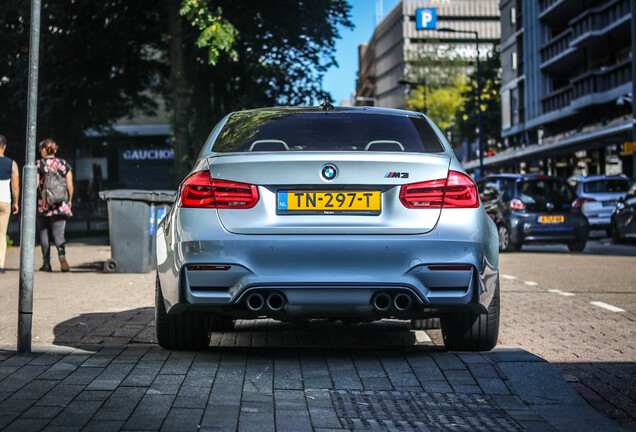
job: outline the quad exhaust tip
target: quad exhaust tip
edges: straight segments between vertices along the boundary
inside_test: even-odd
[[[398,311],[404,311],[410,309],[412,302],[410,295],[404,293],[400,293],[395,296],[393,303],[395,307]]]
[[[265,300],[263,296],[261,294],[257,293],[252,293],[247,297],[246,302],[247,307],[252,311],[261,311],[265,304]]]
[[[375,309],[382,312],[387,311],[391,308],[392,304],[391,298],[388,294],[384,293],[379,293],[374,296],[373,301],[373,305]]]
[[[279,311],[283,309],[285,305],[285,300],[281,294],[275,293],[271,293],[267,298],[267,306],[270,310],[275,311]]]

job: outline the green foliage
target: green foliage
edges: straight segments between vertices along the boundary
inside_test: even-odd
[[[6,235],[6,243],[7,247],[9,247],[13,246],[14,242],[10,237],[9,235]]]
[[[236,52],[232,47],[237,35],[237,30],[233,25],[222,17],[222,8],[210,9],[209,1],[195,0],[183,0],[180,12],[200,33],[196,41],[196,45],[200,48],[208,48],[208,64],[215,65],[221,52],[227,52],[232,56],[236,56]]]
[[[454,122],[455,114],[464,102],[463,94],[467,88],[465,73],[467,68],[467,61],[455,52],[451,46],[441,44],[435,40],[431,40],[417,50],[407,54],[407,68],[409,72],[404,80],[419,84],[411,88],[407,103],[410,109],[424,112],[443,130],[451,126]]]
[[[38,97],[38,140],[48,137],[54,138],[60,145],[60,156],[70,157],[87,129],[99,130],[108,127],[112,122],[133,112],[152,113],[158,107],[148,91],[161,86],[164,67],[160,57],[165,18],[155,0],[109,0],[105,2],[75,1],[43,1],[41,11],[41,30]],[[27,91],[29,54],[30,0],[1,0],[0,7],[0,98],[5,109],[0,110],[0,124],[9,143],[23,143],[26,127]],[[22,164],[23,151],[11,153]]]
[[[465,79],[458,77],[453,85],[438,86],[434,88],[419,86],[411,91],[411,93],[407,101],[409,109],[424,112],[443,130],[453,125],[455,116],[457,111],[465,101],[463,94],[468,87]]]
[[[496,149],[501,140],[500,136],[501,128],[501,99],[500,95],[501,77],[501,69],[499,52],[495,51],[484,60],[480,61],[480,78],[482,90],[481,95],[481,104],[484,146],[486,153],[490,150]],[[453,130],[453,141],[457,143],[477,141],[478,135],[477,80],[477,74],[475,70],[469,77],[468,87],[463,93],[465,102],[456,113],[456,124]]]

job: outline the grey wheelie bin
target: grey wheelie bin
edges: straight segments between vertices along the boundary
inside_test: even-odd
[[[119,189],[100,192],[99,197],[107,201],[109,234],[111,249],[111,258],[104,263],[104,271],[109,272],[136,273],[146,273],[156,268],[156,250],[155,235],[158,224],[168,212],[176,197],[176,191],[162,190],[143,190]]]

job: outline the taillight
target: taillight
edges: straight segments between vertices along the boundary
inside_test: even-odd
[[[256,186],[243,183],[223,180],[210,179],[208,171],[203,171],[193,174],[185,179],[180,188],[179,197],[179,206],[186,208],[222,208],[243,209],[252,208],[259,199],[258,190]]]
[[[580,209],[584,203],[589,202],[594,202],[597,200],[593,198],[577,198],[572,204],[572,208],[576,209]]]
[[[515,198],[510,201],[510,208],[513,210],[524,210],[526,207],[525,203],[519,199]]]
[[[448,178],[444,179],[439,179],[422,182],[403,185],[400,192],[400,200],[405,207],[414,209],[431,208],[475,208],[479,206],[479,198],[476,186],[470,177],[462,173],[454,171],[449,171]]]

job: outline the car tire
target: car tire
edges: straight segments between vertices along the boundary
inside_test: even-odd
[[[576,240],[568,243],[568,249],[572,252],[581,252],[585,249],[586,245],[586,241],[584,240]]]
[[[444,344],[447,350],[452,351],[487,351],[491,350],[496,346],[498,337],[499,327],[500,306],[499,279],[497,281],[493,298],[486,312],[478,313],[471,311],[452,313],[447,314],[441,317],[441,327]]]
[[[204,348],[208,346],[210,342],[210,318],[208,314],[192,313],[186,313],[171,315],[166,312],[165,305],[160,285],[159,279],[157,274],[156,282],[155,305],[155,316],[157,341],[162,348],[174,350],[196,350]]]
[[[498,231],[499,249],[500,252],[509,252],[516,251],[520,249],[520,244],[512,242],[509,228],[503,223],[497,226]]]
[[[415,330],[422,330],[437,329],[441,328],[440,318],[434,317],[436,318],[411,319],[411,328]]]
[[[621,238],[620,233],[616,225],[616,221],[613,221],[610,228],[610,236],[612,239],[613,243],[618,244],[620,244],[624,242],[624,238]]]

